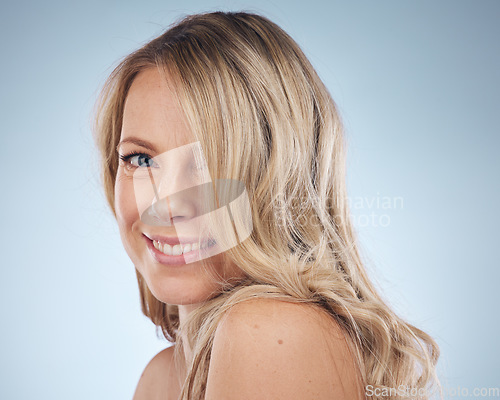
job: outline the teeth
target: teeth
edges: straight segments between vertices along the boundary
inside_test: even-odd
[[[159,250],[168,255],[172,255],[172,247],[170,245],[166,244],[161,244],[159,245],[163,247]]]
[[[212,240],[206,241],[202,243],[200,248],[199,243],[190,243],[183,245],[178,244],[173,246],[166,243],[163,244],[153,239],[153,244],[155,248],[165,254],[170,255],[179,255],[188,253],[200,249],[204,249],[211,246],[216,243]]]
[[[172,251],[172,255],[181,255],[183,253],[181,245],[174,245]]]

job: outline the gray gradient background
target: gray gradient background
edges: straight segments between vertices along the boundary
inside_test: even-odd
[[[89,129],[90,113],[98,89],[117,60],[160,32],[182,14],[218,9],[229,10],[245,9],[262,13],[283,27],[301,45],[333,95],[344,119],[349,145],[348,181],[350,197],[365,199],[364,207],[353,210],[357,220],[374,212],[376,223],[383,215],[385,227],[358,222],[359,236],[368,261],[368,271],[391,306],[404,318],[434,336],[442,350],[439,371],[445,388],[499,387],[499,260],[498,255],[499,145],[498,112],[500,108],[500,1],[440,1],[292,2],[277,0],[248,2],[155,1],[3,2],[0,14],[1,49],[0,82],[0,123],[2,158],[0,318],[0,399],[130,399],[145,364],[168,343],[156,338],[153,324],[141,314],[134,268],[123,249],[114,220],[107,209],[98,178],[97,161]],[[403,205],[387,209],[368,204],[378,198],[403,198]]]

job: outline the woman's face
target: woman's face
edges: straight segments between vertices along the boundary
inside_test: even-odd
[[[156,68],[149,68],[139,73],[133,82],[126,98],[120,142],[117,149],[121,159],[115,183],[115,207],[121,238],[125,248],[134,265],[144,278],[150,290],[159,301],[170,304],[183,305],[200,303],[210,298],[219,288],[214,279],[203,270],[200,255],[196,258],[196,251],[184,246],[200,234],[199,226],[201,205],[199,196],[192,189],[207,181],[207,171],[196,174],[188,172],[198,144],[190,131],[183,111]],[[210,272],[226,280],[236,281],[245,275],[235,264],[222,264],[222,253],[216,251],[216,244],[202,251],[209,265]],[[153,223],[143,216],[153,209],[153,219],[162,223]],[[181,248],[185,255],[175,255]],[[165,243],[174,239],[171,247]],[[179,245],[174,247],[177,238]]]

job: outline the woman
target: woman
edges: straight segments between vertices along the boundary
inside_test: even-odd
[[[324,399],[401,398],[410,391],[428,399],[431,384],[436,383],[435,366],[440,352],[432,337],[402,320],[383,302],[369,280],[360,259],[347,205],[342,126],[331,96],[296,43],[274,23],[256,14],[215,12],[187,17],[124,59],[109,77],[98,103],[95,136],[102,158],[103,180],[108,202],[118,222],[123,245],[136,267],[143,311],[174,345],[159,353],[147,366],[139,382],[134,399],[156,398],[183,399]]]

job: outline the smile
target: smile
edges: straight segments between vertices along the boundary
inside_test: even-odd
[[[177,256],[182,255],[193,252],[200,249],[205,249],[214,246],[216,242],[212,238],[201,243],[201,246],[198,242],[183,244],[177,244],[173,246],[167,243],[162,243],[156,240],[153,240],[153,245],[156,249],[164,254],[169,255]]]

